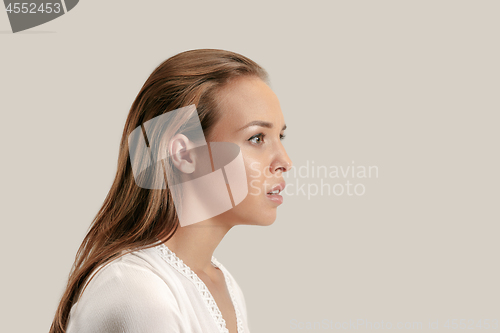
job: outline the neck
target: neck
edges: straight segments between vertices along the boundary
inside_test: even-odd
[[[209,274],[213,268],[211,264],[211,259],[215,250],[225,235],[232,227],[218,223],[213,219],[207,220],[183,227],[179,227],[175,233],[165,244],[179,258],[196,273],[204,273]]]

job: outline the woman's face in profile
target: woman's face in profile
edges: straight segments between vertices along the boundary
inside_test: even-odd
[[[214,126],[207,141],[236,143],[240,148],[243,156],[247,174],[248,194],[242,202],[232,209],[219,216],[231,224],[251,224],[268,225],[273,223],[276,218],[276,210],[281,202],[281,196],[267,194],[278,184],[284,185],[282,173],[288,171],[292,164],[281,141],[284,134],[285,123],[278,99],[268,85],[259,78],[249,77],[242,77],[234,80],[220,91],[219,95],[221,116],[219,120]]]

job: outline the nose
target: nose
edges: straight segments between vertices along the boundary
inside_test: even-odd
[[[292,162],[283,146],[281,144],[281,148],[278,154],[276,155],[274,160],[270,167],[271,174],[272,173],[274,173],[281,169],[281,172],[286,172],[290,170],[292,166]]]

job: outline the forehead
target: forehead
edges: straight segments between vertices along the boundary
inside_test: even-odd
[[[280,106],[279,101],[277,97],[267,84],[258,78],[250,77],[242,77],[232,81],[220,91],[219,97],[221,116],[216,127],[223,128],[231,132],[236,131],[251,121],[260,120],[273,123],[274,127],[281,129],[284,124],[284,118]]]

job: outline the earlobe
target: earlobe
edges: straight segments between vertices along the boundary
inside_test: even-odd
[[[190,174],[195,171],[196,163],[195,157],[191,149],[192,145],[191,141],[183,134],[176,134],[172,139],[169,146],[169,154],[172,160],[174,166],[179,170],[184,173]]]

